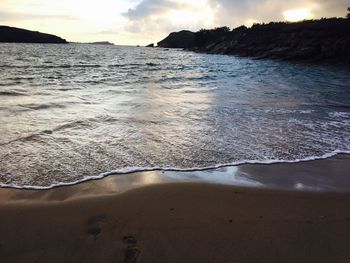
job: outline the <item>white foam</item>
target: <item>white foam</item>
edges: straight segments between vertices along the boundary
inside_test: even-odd
[[[332,118],[349,118],[350,116],[350,112],[332,112],[327,114]]]
[[[46,186],[21,185],[13,184],[0,183],[0,187],[7,188],[21,189],[36,190],[46,190],[55,188],[60,187],[76,185],[77,184],[88,181],[101,179],[107,176],[119,174],[125,174],[141,172],[158,171],[188,172],[209,170],[216,169],[224,167],[235,166],[247,164],[266,164],[289,163],[295,163],[311,161],[327,159],[335,156],[339,154],[350,154],[350,151],[342,150],[337,150],[327,153],[321,156],[311,156],[303,159],[287,160],[272,159],[268,160],[245,160],[229,163],[224,163],[206,167],[181,168],[169,167],[128,167],[122,168],[99,174],[100,175],[84,177],[83,179],[71,182],[65,182],[57,183]]]

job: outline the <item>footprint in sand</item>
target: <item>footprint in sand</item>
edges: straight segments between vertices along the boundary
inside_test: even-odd
[[[92,217],[88,219],[87,224],[88,228],[87,229],[87,234],[91,236],[93,236],[94,240],[96,240],[98,236],[102,231],[102,229],[101,225],[105,220],[106,216],[104,215],[99,215]]]
[[[124,252],[124,263],[137,263],[140,255],[141,251],[137,246],[137,240],[134,236],[130,235],[128,235],[123,237],[123,241],[127,244],[127,246]]]

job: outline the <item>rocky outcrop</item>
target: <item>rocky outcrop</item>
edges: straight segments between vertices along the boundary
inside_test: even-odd
[[[176,32],[172,33],[162,41],[158,42],[158,47],[169,48],[193,48],[195,43],[195,33],[185,30],[184,31]]]
[[[55,43],[66,44],[67,42],[66,40],[54,35],[42,33],[35,31],[31,31],[23,29],[5,26],[0,26],[0,42],[11,43]]]
[[[261,59],[265,58],[311,62],[326,62],[344,64],[350,64],[350,19],[333,18],[331,19],[326,19],[305,21],[296,23],[284,23],[284,22],[254,25],[250,28],[242,26],[231,31],[227,27],[210,30],[202,30],[193,34],[194,38],[182,47],[194,51],[215,54],[223,54],[257,58]],[[182,35],[180,31],[179,33],[171,33],[168,38],[175,39],[179,42]],[[165,39],[159,43],[166,43],[166,48],[179,47],[178,45],[170,45],[174,43]]]
[[[154,44],[152,43],[146,46],[147,47],[154,47]]]

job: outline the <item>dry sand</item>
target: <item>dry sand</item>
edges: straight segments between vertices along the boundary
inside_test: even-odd
[[[167,183],[138,188],[121,193],[104,193],[103,187],[97,188],[95,184],[103,184],[102,180],[69,187],[59,188],[48,191],[29,191],[9,189],[1,189],[0,202],[0,262],[139,262],[294,262],[314,262],[321,263],[350,262],[350,194],[342,193],[312,193],[242,188],[231,186],[197,183]],[[89,185],[100,191],[95,190],[88,194]]]

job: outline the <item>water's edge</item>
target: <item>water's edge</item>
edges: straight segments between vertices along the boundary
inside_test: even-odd
[[[342,154],[350,155],[350,151],[336,150],[330,153],[327,153],[321,156],[313,156],[306,158],[302,159],[290,160],[246,160],[230,163],[222,164],[218,164],[214,166],[206,167],[197,167],[182,169],[171,167],[127,167],[99,174],[100,175],[84,177],[83,179],[71,182],[65,182],[53,184],[46,186],[25,185],[9,184],[0,183],[0,188],[8,188],[30,190],[47,190],[55,188],[75,185],[89,181],[94,180],[99,180],[112,175],[117,175],[130,174],[142,172],[158,171],[171,172],[187,172],[208,171],[226,167],[233,167],[251,164],[254,165],[266,165],[281,164],[285,163],[287,164],[305,162],[309,162],[319,160],[325,160],[336,156]]]

